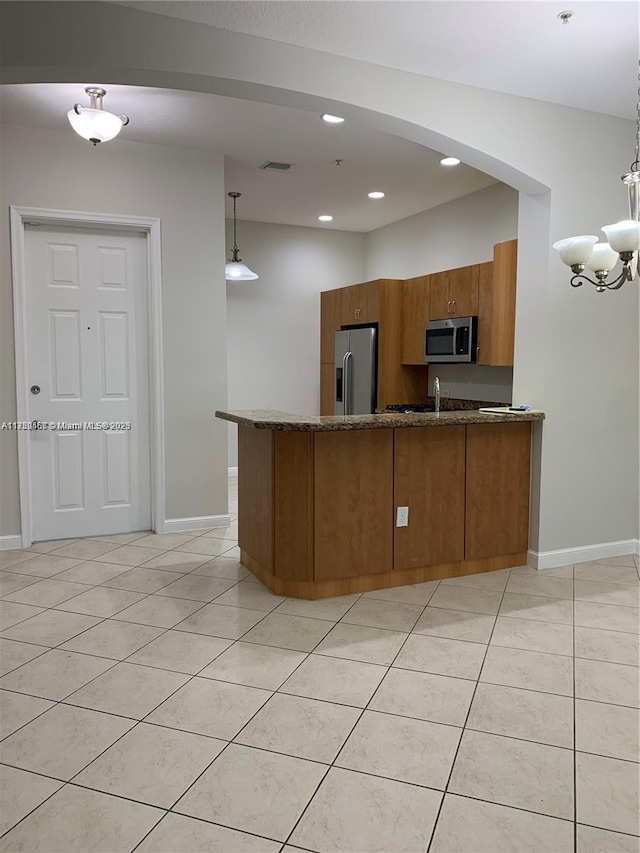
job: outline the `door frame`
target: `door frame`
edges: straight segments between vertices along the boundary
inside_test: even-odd
[[[10,206],[11,257],[13,288],[14,335],[17,421],[30,422],[29,411],[27,333],[25,241],[25,225],[35,223],[39,225],[66,225],[78,228],[100,228],[145,233],[147,248],[147,306],[149,362],[149,416],[151,500],[151,526],[157,532],[165,532],[164,394],[161,255],[161,220],[157,218],[39,208],[22,206]],[[21,548],[31,547],[33,534],[30,434],[28,430],[17,430],[21,528]]]

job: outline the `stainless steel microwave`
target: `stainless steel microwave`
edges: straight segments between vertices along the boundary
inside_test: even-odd
[[[477,346],[477,316],[471,316],[430,321],[425,324],[425,363],[472,363],[476,362]]]

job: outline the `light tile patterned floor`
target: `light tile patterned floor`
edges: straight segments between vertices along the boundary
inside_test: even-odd
[[[140,533],[92,540],[38,543],[29,551],[0,551],[0,834],[0,851],[147,853],[275,853],[299,850],[352,853],[631,853],[638,850],[640,579],[638,557],[628,556],[541,572],[525,568],[314,602],[275,597],[238,563],[236,521],[229,528],[163,536]]]

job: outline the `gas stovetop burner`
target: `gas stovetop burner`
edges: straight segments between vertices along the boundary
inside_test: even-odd
[[[385,411],[391,413],[426,413],[435,412],[435,406],[432,404],[395,404],[386,406]]]

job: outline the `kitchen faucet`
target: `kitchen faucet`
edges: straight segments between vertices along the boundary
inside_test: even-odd
[[[436,377],[434,381],[435,408],[435,413],[439,415],[440,407],[440,382],[439,377]]]

